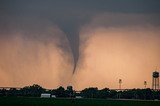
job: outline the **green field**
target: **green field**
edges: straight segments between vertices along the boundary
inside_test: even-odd
[[[160,101],[144,101],[128,100],[113,100],[97,99],[61,99],[45,98],[38,98],[16,97],[18,98],[14,97],[0,97],[0,106],[160,106]]]

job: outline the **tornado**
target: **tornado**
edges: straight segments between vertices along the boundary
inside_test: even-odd
[[[57,23],[61,26],[59,26],[63,32],[64,32],[69,43],[70,49],[71,47],[71,51],[73,58],[73,70],[72,74],[74,74],[76,72],[76,68],[78,63],[79,57],[79,44],[80,46],[79,41],[80,43],[79,38],[79,34],[78,29],[79,29],[76,23],[75,22],[73,23],[68,23],[71,21],[63,23]]]
[[[71,33],[71,34],[67,32],[66,31],[66,36],[69,42],[69,43],[73,57],[73,62],[74,60],[73,67],[73,75],[75,73],[79,58],[79,35],[75,33]],[[71,36],[73,37],[70,37]]]

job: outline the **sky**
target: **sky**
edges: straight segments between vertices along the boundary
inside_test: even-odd
[[[151,87],[152,77],[152,72],[160,68],[160,15],[160,1],[156,0],[0,0],[0,86],[7,86],[22,87],[27,85],[38,84],[46,88],[56,88],[59,86],[63,86],[72,85],[77,91],[87,87],[110,88],[118,88],[118,79],[122,79],[122,88],[144,88],[144,81],[147,81],[147,87]]]

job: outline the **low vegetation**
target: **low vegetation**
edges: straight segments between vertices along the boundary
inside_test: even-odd
[[[160,100],[160,91],[156,91],[148,88],[146,89],[135,89],[125,90],[121,91],[111,90],[108,88],[100,89],[92,87],[90,88],[86,88],[83,90],[79,92],[77,92],[74,90],[73,90],[72,86],[68,86],[67,89],[60,87],[56,89],[49,90],[45,89],[38,85],[35,84],[31,86],[27,86],[20,89],[12,88],[8,89],[1,89],[0,92],[0,97],[41,97],[39,96],[43,93],[48,93],[57,97],[55,98],[76,98],[74,97],[79,96],[83,98],[88,98],[105,99],[129,99],[152,100]]]

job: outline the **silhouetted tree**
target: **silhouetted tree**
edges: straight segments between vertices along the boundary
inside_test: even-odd
[[[33,86],[27,86],[21,89],[22,95],[25,96],[29,96],[40,97],[41,93],[44,93],[45,91],[45,89],[40,86],[36,84],[31,85]]]
[[[105,88],[100,90],[99,91],[97,87],[94,87],[86,88],[79,93],[75,94],[74,90],[73,90],[72,86],[68,86],[66,90],[61,86],[59,88],[51,90],[47,90],[36,84],[31,85],[33,86],[26,86],[23,88],[19,90],[15,89],[17,88],[12,88],[8,90],[6,89],[0,89],[0,96],[25,96],[36,97],[40,97],[41,93],[49,93],[53,95],[56,95],[56,97],[74,97],[75,95],[82,96],[84,98],[111,98],[115,99],[115,98],[132,99],[144,99],[149,100],[156,99],[160,99],[160,91],[157,91],[149,89],[150,88],[144,89],[133,89],[121,91],[111,90],[107,88]]]
[[[0,96],[8,96],[6,95],[7,91],[6,89],[1,89],[0,92]]]
[[[66,96],[69,97],[74,97],[73,92],[74,94],[73,87],[71,86],[67,86],[66,92]]]
[[[110,90],[109,97],[110,98],[117,98],[117,91],[113,90]]]
[[[15,88],[10,88],[7,93],[7,96],[17,96],[19,93],[19,91]]]
[[[86,88],[83,90],[81,92],[82,97],[87,98],[97,98],[98,96],[98,88],[94,88],[92,87],[90,88]]]
[[[108,98],[110,93],[110,90],[107,88],[105,88],[98,91],[98,98]]]
[[[56,97],[66,97],[65,89],[61,86],[58,88],[57,88],[55,92],[57,93],[55,93]]]
[[[126,90],[122,92],[121,93],[121,98],[130,99],[136,99],[136,90],[134,89],[132,90]]]
[[[154,98],[153,96],[154,99],[159,99],[160,101],[160,90],[156,91],[152,91],[153,93]]]
[[[50,90],[52,91],[50,92],[52,95],[56,95],[56,89],[52,89],[54,90]]]

